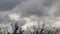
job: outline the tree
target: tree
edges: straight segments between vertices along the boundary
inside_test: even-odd
[[[42,29],[41,29],[39,34],[43,34],[44,28],[44,26],[46,25],[42,24]]]
[[[22,27],[21,29],[20,27],[19,34],[23,34],[24,30],[23,32]]]
[[[9,34],[10,34],[8,31],[6,32]]]
[[[17,34],[17,31],[19,27],[16,25],[19,23],[15,23],[15,29],[13,33],[13,34]]]
[[[37,28],[36,30],[36,34],[39,34]]]

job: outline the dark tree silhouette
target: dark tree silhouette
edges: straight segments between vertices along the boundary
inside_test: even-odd
[[[39,34],[37,28],[36,30],[36,34]]]
[[[15,23],[15,29],[13,33],[13,34],[17,34],[17,31],[19,27],[16,25],[19,23]]]
[[[23,34],[22,28],[20,28],[19,33],[19,34]]]
[[[21,29],[20,27],[19,34],[23,34],[24,30],[22,30],[22,27]]]
[[[6,32],[9,34],[10,34],[8,31]]]
[[[42,28],[43,29],[41,29],[39,34],[43,34],[44,28],[45,25],[43,23]]]
[[[30,34],[60,34],[60,29],[55,29],[57,28],[53,27],[50,29],[47,28],[47,31],[46,29],[44,24],[43,23],[42,28],[38,27],[37,29],[34,25],[33,28],[34,31],[32,32],[29,30],[26,31],[28,31],[27,34],[29,34],[30,31]],[[17,31],[19,28],[17,24],[19,23],[15,23],[15,27],[14,25],[15,29],[13,30],[13,34],[23,34],[25,31],[21,29],[23,28],[20,27],[19,33],[17,33]],[[9,34],[10,34],[8,31],[6,32]],[[28,29],[28,27],[26,28]],[[1,34],[1,33],[0,32],[0,34]],[[4,32],[4,34],[5,34],[5,33]]]

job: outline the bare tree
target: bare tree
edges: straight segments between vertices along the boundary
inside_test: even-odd
[[[17,31],[19,27],[16,25],[19,23],[15,23],[15,31],[14,29],[13,34],[17,34]]]
[[[21,29],[20,27],[19,34],[23,34],[24,30],[22,30],[22,27]]]

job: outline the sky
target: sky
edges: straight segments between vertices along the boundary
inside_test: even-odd
[[[27,24],[30,29],[33,25],[38,26],[38,22],[41,26],[42,27],[41,23],[42,24],[44,24],[44,23],[52,26],[55,27],[55,25],[54,25],[55,23],[57,28],[57,24],[58,26],[59,27],[60,27],[60,24],[59,26],[58,23],[59,25],[60,23],[59,24],[60,20],[60,0],[0,0],[0,24],[3,23],[8,23],[6,24],[10,23],[14,24],[14,23],[18,22],[20,27],[21,27],[25,30],[27,29]],[[46,26],[47,26],[47,25],[46,24]],[[24,28],[25,28],[26,29],[24,29]]]

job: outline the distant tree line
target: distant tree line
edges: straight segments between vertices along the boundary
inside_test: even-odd
[[[58,29],[55,29],[54,27],[50,30],[50,29],[45,30],[44,26],[44,24],[40,30],[40,28],[36,29],[37,28],[33,27],[34,32],[29,31],[30,33],[31,34],[60,34],[60,30]],[[13,30],[13,34],[23,34],[25,31],[22,30],[22,28],[20,28],[19,33],[17,33],[17,31],[19,28],[17,25],[17,23],[15,23],[15,30]],[[9,31],[8,34],[10,34]],[[54,29],[56,30],[51,30]],[[29,34],[28,32],[27,34]]]

